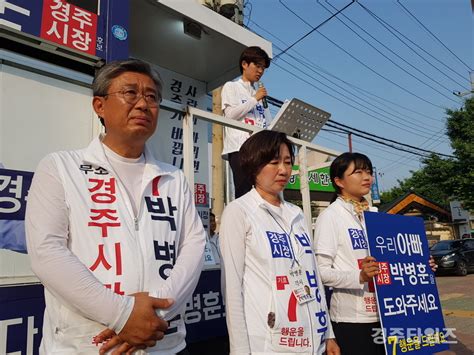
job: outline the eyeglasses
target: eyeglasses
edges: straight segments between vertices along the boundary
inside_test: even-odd
[[[158,107],[161,102],[162,102],[162,98],[155,93],[141,93],[136,90],[132,89],[124,89],[119,91],[118,91],[99,96],[105,97],[116,94],[120,95],[124,100],[127,104],[135,105],[143,97],[149,107],[152,108]]]
[[[258,63],[252,62],[257,69],[264,71],[266,68],[265,64]]]

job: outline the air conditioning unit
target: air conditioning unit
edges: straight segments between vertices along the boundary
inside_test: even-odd
[[[244,6],[243,4],[243,0],[198,0],[198,2],[207,7],[236,23],[243,26],[243,10]]]

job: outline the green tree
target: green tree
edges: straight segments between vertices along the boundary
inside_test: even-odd
[[[448,117],[447,124],[447,133],[451,141],[451,145],[454,151],[455,158],[454,165],[454,179],[452,195],[463,202],[465,209],[474,210],[474,96],[464,101],[464,108],[457,110],[447,110]]]
[[[449,201],[454,198],[463,201],[465,208],[474,210],[474,98],[469,98],[464,102],[464,107],[458,110],[447,110],[447,134],[450,139],[455,159],[444,159],[434,154],[422,161],[423,165],[421,169],[411,172],[411,176],[403,180],[399,180],[397,186],[388,191],[381,194],[381,203],[388,203],[410,191],[414,191],[426,197],[443,206],[449,206]]]

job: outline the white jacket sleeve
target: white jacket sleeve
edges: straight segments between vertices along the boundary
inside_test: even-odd
[[[246,114],[250,111],[256,106],[258,102],[255,97],[251,97],[244,103],[241,102],[241,98],[235,88],[236,83],[230,82],[225,84],[223,88],[221,93],[222,101],[222,107],[225,117],[235,120],[240,120],[244,118]]]
[[[339,237],[337,233],[338,227],[337,222],[329,213],[323,213],[318,217],[315,228],[314,237],[315,252],[320,270],[323,285],[337,288],[356,289],[362,289],[365,285],[360,283],[359,279],[360,271],[352,269],[344,270],[335,270],[333,267],[333,262],[338,250]]]
[[[181,185],[175,186],[184,190],[183,194],[185,201],[183,205],[186,206],[183,218],[183,226],[177,249],[177,255],[176,262],[167,279],[160,283],[160,288],[148,290],[151,296],[161,298],[171,298],[175,301],[172,307],[168,309],[161,309],[156,311],[159,317],[170,320],[183,311],[183,308],[192,295],[199,280],[204,260],[203,256],[206,239],[206,233],[204,229],[200,218],[195,207],[193,196],[183,174],[180,173]]]
[[[66,205],[64,189],[60,180],[57,168],[52,156],[47,156],[40,163],[34,175],[31,187],[29,191],[25,222],[28,252],[33,270],[48,291],[71,309],[87,318],[98,322],[118,333],[122,330],[132,311],[135,299],[131,296],[122,296],[105,287],[73,253],[68,249],[69,231],[68,209]]]
[[[225,208],[222,218],[220,229],[222,263],[224,267],[225,289],[226,319],[230,343],[230,354],[250,354],[250,347],[244,310],[243,287],[246,247],[245,241],[249,228],[244,211],[235,204],[230,204]]]
[[[317,260],[320,270],[322,281],[325,286],[348,289],[362,289],[365,284],[361,284],[359,279],[360,271],[356,270],[343,270],[345,271],[336,270],[332,268],[333,260],[330,256],[324,255],[317,255]]]

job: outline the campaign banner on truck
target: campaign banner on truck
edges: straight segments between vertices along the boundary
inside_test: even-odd
[[[209,101],[205,83],[161,67],[156,66],[155,69],[160,73],[163,83],[163,89],[162,94],[165,107],[160,108],[157,130],[147,143],[158,159],[182,169],[184,161],[183,150],[183,125],[184,113],[180,111],[167,109],[166,106],[170,104],[183,110],[188,106],[206,110]],[[194,118],[192,159],[194,168],[194,189],[194,197],[196,208],[206,230],[208,230],[211,192],[209,166],[209,123],[203,120]]]
[[[378,261],[380,272],[375,279],[375,286],[384,342],[388,354],[430,354],[448,349],[447,338],[449,330],[445,326],[434,274],[429,266],[429,250],[422,218],[368,212],[364,213],[370,252]]]
[[[29,284],[31,285],[0,286],[0,354],[18,354],[35,355],[39,354],[39,348],[42,336],[43,316],[45,307],[44,290],[42,284]],[[184,318],[187,332],[186,343],[192,343],[220,336],[225,336],[227,331],[225,319],[225,308],[221,291],[220,269],[203,271],[195,291],[186,304]]]
[[[24,171],[13,170],[0,168],[0,220],[24,220],[25,215],[27,194],[32,181],[33,173]]]
[[[7,249],[22,253],[26,253],[26,246],[24,220],[26,208],[27,195],[32,181],[33,173],[24,171],[13,170],[0,168],[0,249]]]
[[[102,58],[108,61],[116,59],[128,58],[128,30],[129,12],[128,0],[120,0],[120,6],[115,2],[107,0],[6,0],[0,2],[0,24],[18,31],[32,35],[62,46]]]

